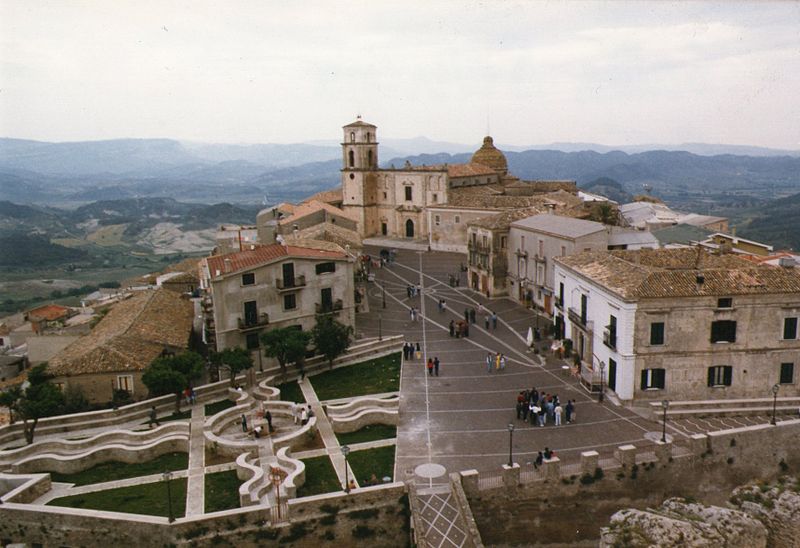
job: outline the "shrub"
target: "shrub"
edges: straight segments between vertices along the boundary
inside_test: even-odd
[[[329,514],[325,516],[323,516],[320,520],[320,524],[328,526],[329,525],[333,525],[336,523],[337,517],[335,514]]]
[[[288,543],[302,538],[308,534],[308,530],[305,523],[296,523],[291,526],[288,534],[280,539],[279,543]]]
[[[371,537],[375,535],[375,531],[368,526],[364,525],[358,525],[352,529],[352,537],[362,539]]]
[[[335,539],[335,535],[333,531],[327,530],[321,537],[325,540],[331,541]]]
[[[784,459],[781,459],[779,463],[779,469],[780,469],[782,473],[786,473],[788,471],[789,467],[787,463],[786,463]]]
[[[593,479],[596,481],[603,479],[604,475],[602,468],[598,467],[597,466],[594,472]]]
[[[320,510],[328,514],[334,514],[334,515],[338,513],[340,509],[338,506],[328,504],[324,504],[320,506]]]
[[[735,447],[736,445],[736,440],[731,438],[729,446],[731,447]]]
[[[734,463],[734,459],[733,457],[729,457],[726,462],[728,463],[726,464],[732,465]]]
[[[370,509],[358,510],[349,513],[348,516],[354,519],[359,520],[365,520],[372,519],[378,516],[380,510],[373,508]]]
[[[593,475],[586,473],[586,474],[582,475],[579,481],[580,481],[581,484],[586,485],[592,484],[595,480]]]

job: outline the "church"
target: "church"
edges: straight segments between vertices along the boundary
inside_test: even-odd
[[[575,181],[523,181],[509,174],[506,156],[495,147],[491,136],[486,136],[481,147],[474,153],[469,163],[427,166],[379,167],[379,145],[376,126],[362,120],[360,115],[357,120],[343,127],[341,183],[343,210],[358,223],[360,235],[365,238],[407,239],[443,251],[466,251],[468,221],[507,210],[541,204],[544,193],[560,193],[575,195],[577,191]]]

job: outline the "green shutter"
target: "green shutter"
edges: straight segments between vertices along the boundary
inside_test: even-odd
[[[732,366],[724,366],[723,373],[723,384],[729,387],[732,383]]]

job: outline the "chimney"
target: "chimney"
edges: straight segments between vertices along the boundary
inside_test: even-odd
[[[700,292],[703,290],[705,279],[703,274],[698,273],[696,276],[696,287],[698,292]]]
[[[231,260],[229,258],[225,258],[227,259],[224,259],[224,272],[226,273],[232,270]]]

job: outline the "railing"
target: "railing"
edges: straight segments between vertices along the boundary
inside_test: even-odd
[[[520,470],[520,483],[525,484],[534,482],[539,481],[544,481],[545,477],[544,470],[543,466],[535,467],[532,465],[523,465]]]
[[[315,303],[315,309],[317,314],[321,314],[336,313],[343,309],[343,303],[342,299],[337,299],[335,302],[323,304],[319,303]]]
[[[494,473],[480,474],[478,481],[478,489],[481,490],[496,489],[504,486],[502,473],[498,472],[499,473]]]
[[[608,347],[616,351],[616,332],[611,330],[607,326],[603,333],[603,343]]]
[[[269,317],[268,313],[262,313],[255,317],[247,317],[243,318],[239,317],[237,320],[239,331],[245,331],[255,329],[265,326],[269,323]]]
[[[585,330],[587,329],[587,322],[585,317],[578,311],[573,308],[568,308],[568,316],[571,322],[581,327]]]
[[[306,280],[305,275],[302,275],[291,278],[276,278],[276,286],[278,290],[288,290],[300,288],[306,286]]]

